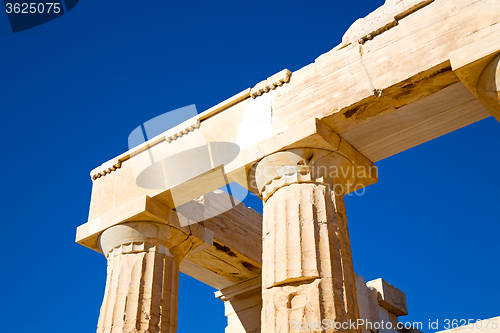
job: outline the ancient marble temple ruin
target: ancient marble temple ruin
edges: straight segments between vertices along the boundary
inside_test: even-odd
[[[97,328],[98,333],[176,332],[179,271],[220,290],[215,295],[225,303],[227,322],[226,333],[274,332],[376,332],[368,327],[347,328],[335,326],[321,329],[292,327],[294,322],[320,322],[326,318],[341,323],[362,318],[375,322],[383,320],[395,323],[408,312],[404,293],[381,278],[367,282],[354,272],[343,195],[378,182],[376,162],[490,116],[500,118],[500,2],[496,0],[387,0],[385,4],[363,19],[356,21],[344,35],[340,44],[296,72],[284,70],[105,163],[91,172],[93,187],[88,222],[78,227],[76,239],[78,243],[103,254],[108,260],[106,287]],[[234,181],[260,197],[264,205],[263,216],[217,189]]]

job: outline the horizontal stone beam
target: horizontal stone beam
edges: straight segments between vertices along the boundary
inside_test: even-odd
[[[176,183],[162,173],[158,181],[165,188],[149,189],[139,186],[136,180],[139,173],[146,172],[154,165],[150,161],[150,154],[161,156],[155,163],[162,163],[162,158],[166,151],[182,151],[187,151],[198,144],[198,138],[191,134],[173,142],[162,141],[152,146],[151,151],[145,150],[132,155],[120,162],[120,168],[94,180],[92,194],[90,210],[90,219],[94,219],[117,208],[145,195],[149,196],[169,207],[177,207],[198,197],[235,181],[253,191],[253,189],[248,183],[248,170],[253,164],[267,155],[277,151],[294,148],[311,146],[326,150],[335,151],[347,158],[355,168],[343,172],[355,172],[355,180],[352,185],[353,190],[376,183],[378,177],[376,168],[373,163],[361,154],[351,145],[330,129],[321,120],[310,118],[290,128],[243,148],[235,158],[226,164],[220,164],[217,154],[217,139],[216,134],[221,132],[213,128],[209,118],[206,127],[203,122],[201,126],[207,140],[207,162],[214,167],[208,169],[179,158],[178,165],[171,166],[179,169],[177,174],[181,174],[185,171],[195,176]],[[232,124],[226,124],[228,129]],[[223,150],[219,155],[225,155]]]
[[[500,33],[500,13],[496,10],[497,0],[431,1],[412,0],[403,2],[389,1],[366,18],[358,20],[346,33],[341,44],[317,58],[315,62],[292,73],[285,70],[217,105],[93,170],[94,186],[91,207],[91,219],[142,196],[147,195],[173,208],[233,181],[247,187],[247,173],[252,164],[265,156],[287,147],[302,147],[335,149],[335,140],[339,140],[355,154],[357,162],[367,167],[377,161],[489,116],[488,111],[474,95],[460,70],[483,53],[492,54],[500,51],[496,36]],[[206,166],[192,165],[187,169],[178,163],[169,166],[166,170],[189,170],[183,179],[162,179],[166,184],[164,189],[151,190],[135,186],[134,164],[141,166],[151,152],[156,156],[183,152],[197,146],[201,137],[206,143],[210,159]],[[233,144],[240,152],[229,161],[216,157],[227,153],[217,143]],[[377,179],[358,179],[360,185],[369,185]],[[319,133],[321,127],[329,132],[326,136]],[[477,51],[484,47],[488,51]],[[323,137],[316,140],[314,135]]]

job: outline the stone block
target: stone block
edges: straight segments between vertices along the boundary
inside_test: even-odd
[[[374,280],[367,283],[368,288],[377,290],[378,296],[378,301],[379,305],[386,309],[390,312],[397,316],[403,316],[408,314],[407,308],[406,297],[402,291],[380,278],[375,280]]]

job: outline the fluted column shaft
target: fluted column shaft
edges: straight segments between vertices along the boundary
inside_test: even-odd
[[[256,186],[262,194],[265,201],[264,208],[263,252],[263,290],[262,333],[309,332],[358,332],[358,329],[346,329],[335,327],[335,323],[355,322],[359,317],[352,260],[343,199],[345,191],[335,190],[335,184],[348,184],[347,179],[335,176],[329,177],[327,168],[320,171],[317,167],[345,161],[331,152],[312,150],[294,150],[275,154],[256,167]],[[269,172],[269,168],[275,168],[277,173]]]
[[[105,293],[98,324],[97,333],[176,333],[177,321],[179,266],[182,259],[193,245],[187,236],[179,230],[164,224],[144,222],[123,223],[106,230],[100,237],[100,245],[108,260],[107,277]]]
[[[305,183],[289,185],[275,192],[266,203],[264,209],[263,268],[263,332],[314,332],[314,329],[299,329],[300,323],[321,323],[325,319],[343,323],[351,320],[355,321],[357,313],[353,269],[347,229],[345,221],[343,199],[335,194],[326,185]],[[322,325],[326,332],[332,332],[336,330]],[[328,326],[332,323],[327,320]]]

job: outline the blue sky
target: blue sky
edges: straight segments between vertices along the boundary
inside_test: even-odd
[[[103,256],[74,243],[76,227],[87,221],[91,189],[90,170],[127,150],[128,136],[138,125],[170,110],[193,104],[201,112],[284,68],[296,71],[340,43],[342,35],[357,18],[365,16],[384,2],[363,0],[355,3],[331,1],[169,2],[140,3],[136,2],[82,1],[69,13],[44,25],[16,34],[11,32],[6,14],[0,14],[0,109],[2,153],[2,232],[0,314],[3,332],[94,332],[104,291],[106,262]],[[369,187],[364,195],[347,197],[346,201],[355,271],[369,280],[382,277],[406,293],[410,315],[401,320],[426,322],[447,319],[489,318],[499,315],[498,256],[500,252],[498,190],[500,186],[498,132],[500,124],[491,117],[482,121],[377,163],[380,172],[379,183]],[[183,275],[180,282],[179,332],[223,332],[225,320],[222,302],[214,298],[213,289]],[[424,325],[424,332],[433,332]]]

